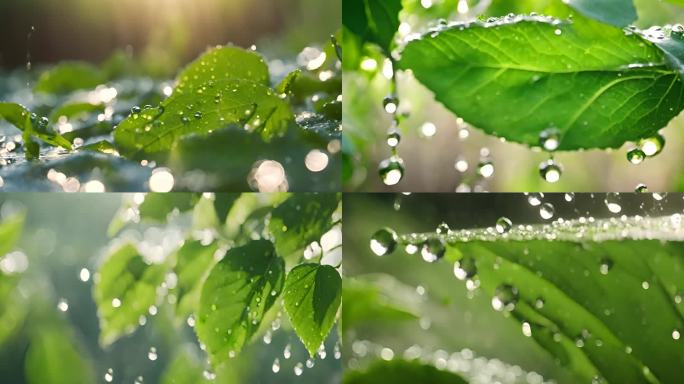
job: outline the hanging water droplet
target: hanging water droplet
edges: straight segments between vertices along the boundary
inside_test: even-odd
[[[395,130],[388,132],[387,139],[387,143],[389,147],[396,148],[399,144],[401,140],[401,136],[399,132]]]
[[[610,270],[612,269],[613,265],[614,264],[612,260],[608,258],[603,258],[600,263],[600,265],[599,270],[601,274],[606,275],[607,275]]]
[[[450,233],[450,229],[447,223],[443,222],[436,227],[436,233],[442,235],[446,235]]]
[[[554,183],[558,182],[562,174],[562,169],[560,165],[556,163],[552,158],[548,160],[543,162],[540,165],[539,171],[542,178],[546,181],[550,183]]]
[[[392,186],[398,184],[402,180],[404,173],[404,169],[403,160],[397,156],[393,156],[389,158],[382,161],[379,165],[379,174],[382,180],[385,185]]]
[[[655,156],[661,152],[665,144],[665,139],[661,134],[656,134],[654,137],[647,138],[640,140],[638,145],[641,150],[647,157],[651,157]]]
[[[506,217],[500,217],[496,222],[495,228],[496,230],[499,234],[503,234],[509,232],[512,227],[512,223],[511,220]]]
[[[619,194],[615,193],[608,193],[605,198],[604,202],[609,211],[613,213],[617,213],[621,212],[622,208],[620,204],[619,203]]]
[[[635,192],[638,193],[646,193],[648,192],[648,188],[646,184],[640,183],[635,187]]]
[[[371,238],[370,243],[370,247],[373,253],[374,253],[378,256],[383,256],[392,253],[395,249],[398,241],[398,237],[395,231],[389,228],[384,228],[375,232]]]
[[[539,143],[542,148],[546,151],[551,152],[555,151],[559,147],[560,141],[560,131],[556,128],[550,128],[543,130],[540,134],[539,139]]]
[[[493,308],[497,311],[510,311],[514,310],[517,303],[519,297],[519,293],[517,288],[509,284],[505,284],[497,287],[491,302]]]
[[[555,210],[552,204],[550,203],[545,203],[541,205],[540,210],[540,215],[543,219],[547,220],[552,219],[555,213]]]
[[[393,95],[388,95],[390,96],[386,96],[383,100],[383,104],[384,108],[387,113],[392,114],[396,113],[398,106],[399,101],[397,97]]]
[[[289,344],[287,344],[283,352],[283,356],[286,360],[291,358],[291,345]]]
[[[442,239],[436,238],[429,238],[423,245],[421,251],[421,255],[423,259],[427,262],[434,262],[442,258],[446,250],[445,245]]]
[[[313,368],[313,367],[315,364],[313,359],[311,358],[310,358],[306,360],[305,364],[307,368]]]
[[[671,37],[676,39],[680,39],[684,38],[684,26],[681,24],[676,24],[671,27]]]
[[[477,169],[478,174],[484,178],[489,178],[494,175],[495,170],[493,161],[489,159],[481,159],[479,163],[478,164],[478,171]]]
[[[636,165],[642,163],[646,156],[644,152],[640,149],[638,148],[634,148],[627,152],[627,158],[630,163]]]
[[[477,271],[476,263],[474,258],[466,256],[455,262],[454,267],[454,274],[457,279],[462,280],[470,279],[476,275]]]

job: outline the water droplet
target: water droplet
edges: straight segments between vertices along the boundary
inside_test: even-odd
[[[540,134],[539,139],[539,143],[542,148],[546,151],[551,152],[555,151],[559,147],[560,141],[560,131],[555,128],[550,128],[543,130]]]
[[[675,340],[679,340],[681,335],[679,330],[676,329],[672,331],[672,338]]]
[[[479,175],[485,178],[489,178],[493,175],[495,171],[494,164],[490,159],[482,159],[478,164],[478,169],[477,171]]]
[[[280,362],[279,358],[275,358],[272,365],[272,372],[274,373],[278,373],[280,370]]]
[[[136,115],[142,112],[141,108],[139,106],[135,106],[131,108],[131,114]]]
[[[540,210],[540,215],[543,219],[547,220],[552,219],[555,213],[555,210],[552,204],[550,203],[545,203],[541,205]]]
[[[462,258],[454,264],[454,274],[457,279],[462,280],[470,279],[476,275],[477,271],[476,263],[474,258],[466,256]]]
[[[389,228],[384,228],[375,232],[371,238],[370,243],[370,247],[373,253],[374,253],[378,256],[383,256],[392,253],[395,249],[397,244],[398,238],[396,232]]]
[[[202,116],[202,112],[199,112],[199,111],[194,114],[195,119],[200,120],[201,120],[203,115]]]
[[[622,208],[620,204],[619,203],[619,194],[615,193],[608,193],[605,198],[604,202],[609,211],[613,213],[617,213],[621,212]]]
[[[574,201],[575,197],[575,193],[573,192],[568,192],[570,193],[565,193],[564,198],[566,202],[570,202]]]
[[[440,224],[439,224],[436,230],[436,233],[442,235],[447,235],[450,233],[450,229],[447,223],[443,222]]]
[[[47,117],[41,117],[38,121],[38,125],[42,128],[48,127],[49,121]]]
[[[157,360],[158,355],[155,347],[151,347],[148,352],[148,358],[150,361],[154,361]]]
[[[531,206],[537,206],[541,205],[542,201],[543,201],[544,195],[543,193],[530,193],[527,198],[528,202]]]
[[[397,156],[393,156],[380,162],[379,167],[379,174],[384,184],[390,186],[396,185],[398,183],[402,180],[404,173],[404,169],[403,160]]]
[[[500,217],[496,222],[495,228],[498,233],[501,234],[507,233],[512,228],[512,224],[511,220],[506,217]]]
[[[284,349],[283,353],[283,357],[286,359],[290,359],[291,357],[291,345],[289,344],[288,343]]]
[[[634,148],[627,152],[627,158],[630,163],[636,165],[642,163],[646,156],[644,152],[640,149],[638,148]]]
[[[144,378],[142,376],[138,376],[134,381],[134,384],[143,384],[144,382]]]
[[[562,174],[562,169],[560,165],[556,163],[553,159],[550,159],[541,163],[539,170],[540,174],[544,180],[550,183],[556,183],[560,178]]]
[[[112,368],[109,368],[106,372],[104,376],[104,380],[107,382],[112,382],[114,377],[114,372]]]
[[[648,188],[646,184],[640,183],[635,187],[635,192],[638,193],[646,193],[648,192]]]
[[[383,99],[383,104],[384,108],[387,113],[392,114],[396,113],[398,106],[399,101],[397,97],[393,95],[389,95]]]
[[[392,131],[387,134],[387,143],[390,147],[394,148],[398,146],[401,140],[401,136],[399,132],[395,130]]]
[[[599,270],[601,274],[605,275],[609,274],[608,273],[612,268],[614,263],[611,259],[607,258],[603,258],[600,263],[600,265]]]
[[[301,376],[303,372],[303,364],[300,362],[298,362],[294,367],[293,371],[296,376]]]
[[[519,293],[517,288],[509,284],[505,284],[497,287],[493,298],[491,302],[493,308],[497,311],[510,311],[514,310],[519,297]]]
[[[442,258],[446,250],[443,240],[436,238],[429,238],[423,245],[421,249],[421,255],[423,259],[427,262],[434,262]]]
[[[661,134],[656,134],[655,136],[648,138],[640,140],[638,145],[641,150],[647,157],[651,157],[655,156],[661,152],[665,144],[665,139]]]
[[[181,122],[184,124],[188,124],[190,121],[190,119],[186,116],[182,116],[181,118]]]
[[[676,39],[680,39],[684,38],[684,26],[681,24],[676,24],[671,27],[671,37]]]
[[[560,36],[562,34],[562,30],[560,29],[555,29],[554,32],[555,35]]]
[[[63,298],[58,301],[57,307],[61,312],[65,312],[69,309],[69,305],[66,299]]]

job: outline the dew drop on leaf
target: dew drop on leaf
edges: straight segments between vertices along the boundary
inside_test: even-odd
[[[539,143],[542,148],[546,151],[551,152],[556,151],[560,144],[560,132],[555,128],[549,128],[544,130],[540,134],[539,139]]]
[[[606,275],[607,275],[612,268],[613,266],[613,262],[610,258],[605,258],[601,260],[599,270],[601,274]]]
[[[443,222],[436,227],[436,233],[442,235],[446,235],[450,233],[450,229],[447,223]]]
[[[651,157],[655,156],[661,152],[665,144],[665,139],[662,135],[658,134],[652,137],[643,139],[639,141],[639,148],[647,157]]]
[[[398,237],[395,231],[389,228],[384,228],[375,232],[372,236],[370,242],[370,247],[373,253],[379,256],[383,256],[391,253],[395,250],[397,243]]]
[[[462,280],[470,279],[476,275],[477,269],[475,260],[471,257],[466,256],[462,258],[454,264],[454,274],[457,279]]]
[[[390,114],[392,114],[396,113],[398,106],[399,101],[397,97],[393,95],[388,95],[390,96],[386,96],[383,100],[383,106],[386,112]]]

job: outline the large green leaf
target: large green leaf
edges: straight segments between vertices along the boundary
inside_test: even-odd
[[[488,22],[476,22],[466,25],[452,25],[435,30],[408,44],[403,52],[400,66],[411,70],[417,79],[434,92],[436,98],[452,111],[488,133],[527,145],[539,145],[540,134],[547,129],[557,129],[561,136],[560,150],[620,147],[623,143],[654,135],[684,108],[684,86],[677,72],[668,66],[668,61],[654,45],[633,34],[627,34],[618,29],[581,18],[570,24],[545,17],[515,16]]]
[[[389,55],[393,43],[394,36],[398,29],[399,25],[399,13],[402,8],[402,4],[401,0],[345,0],[343,3],[343,25],[350,31],[361,37],[362,41],[376,43]]]
[[[620,27],[626,26],[637,20],[637,12],[632,0],[568,0],[564,2],[581,12],[586,16],[610,24]]]
[[[198,307],[202,284],[208,273],[210,267],[214,261],[214,256],[217,252],[218,246],[215,242],[204,246],[201,241],[194,240],[192,241],[188,240],[184,244],[176,253],[176,263],[174,270],[177,276],[177,304],[176,315],[179,317],[184,317],[197,311]]]
[[[42,73],[34,88],[35,92],[52,93],[66,93],[81,89],[95,88],[98,85],[102,84],[107,80],[105,74],[96,67],[87,63],[77,62],[64,62]]]
[[[337,270],[333,266],[314,264],[301,264],[290,271],[286,277],[284,296],[284,304],[291,323],[296,332],[311,355],[313,357],[333,327],[342,296],[342,280]]]
[[[236,124],[248,131],[260,133],[264,141],[283,134],[294,117],[289,104],[278,96],[269,86],[268,68],[261,57],[256,53],[229,46],[210,50],[180,73],[178,79],[178,83],[172,95],[155,108],[147,108],[139,112],[135,111],[115,129],[115,141],[121,153],[127,156],[143,156],[148,153],[166,152],[173,148],[181,137],[192,134],[204,135]]]
[[[431,365],[424,364],[417,361],[409,361],[399,359],[388,361],[379,361],[374,363],[369,367],[362,371],[348,371],[345,375],[343,380],[344,384],[371,384],[378,383],[411,384],[417,383],[432,384],[468,384],[465,380],[455,374],[440,370]]]
[[[332,193],[311,194],[303,193],[293,194],[293,195],[273,210],[269,224],[269,228],[275,240],[276,248],[279,254],[285,257],[305,248],[311,242],[320,240],[321,236],[332,227],[332,215],[339,203],[339,195]]]
[[[116,249],[108,255],[100,267],[98,273],[99,277],[95,281],[93,296],[98,308],[98,316],[100,320],[100,343],[105,346],[111,344],[124,334],[130,333],[138,327],[140,318],[148,313],[149,308],[157,303],[157,290],[165,278],[167,267],[162,264],[149,264],[132,244],[126,244]]]
[[[60,327],[48,326],[38,330],[31,339],[26,355],[25,365],[26,381],[30,384],[60,384],[64,383],[87,384],[95,382],[94,372],[91,366],[67,332]]]
[[[282,289],[284,281],[284,260],[277,256],[271,242],[264,240],[255,240],[243,246],[234,248],[228,251],[223,259],[213,267],[202,288],[196,330],[199,339],[205,346],[212,364],[217,365],[236,356],[257,330],[265,314],[276,301]]]
[[[673,368],[684,364],[684,346],[679,339],[684,325],[684,309],[681,305],[682,285],[684,281],[684,248],[681,233],[681,215],[647,220],[641,217],[618,220],[598,220],[590,224],[575,220],[543,227],[515,227],[504,235],[485,230],[457,231],[449,235],[445,259],[453,263],[457,278],[476,280],[475,285],[492,298],[492,306],[522,323],[524,332],[552,354],[559,362],[568,367],[583,381],[618,383],[676,383],[684,381],[684,372]]]

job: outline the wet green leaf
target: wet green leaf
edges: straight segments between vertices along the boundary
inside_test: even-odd
[[[284,257],[290,256],[296,252],[302,250],[313,241],[319,241],[322,235],[330,229],[333,224],[331,216],[337,207],[340,199],[338,194],[330,193],[314,194],[296,193],[273,210],[269,225],[269,229],[275,239],[275,245],[278,253]]]
[[[417,361],[409,361],[399,359],[388,361],[379,361],[374,363],[364,371],[349,371],[345,374],[343,384],[370,384],[388,382],[386,383],[403,384],[426,383],[435,384],[468,384],[465,380],[458,376],[452,373],[439,370],[433,366],[421,363]]]
[[[674,297],[681,297],[684,268],[684,243],[653,240],[630,240],[594,242],[584,242],[533,240],[525,241],[476,241],[454,244],[447,249],[446,260],[456,262],[465,257],[470,259],[468,265],[483,292],[492,297],[493,306],[506,309],[518,321],[528,323],[531,336],[541,346],[546,349],[562,364],[568,366],[585,382],[604,380],[611,383],[674,383],[684,381],[684,372],[671,368],[684,364],[684,345],[673,337],[675,330],[681,331],[684,324],[684,310]]]
[[[38,330],[31,339],[26,355],[25,366],[26,379],[28,384],[59,384],[63,383],[88,384],[96,382],[93,369],[68,332],[60,327],[48,326]]]
[[[204,345],[213,365],[217,365],[237,355],[257,330],[265,314],[277,300],[284,283],[284,260],[277,256],[271,242],[264,240],[254,240],[243,246],[230,249],[222,260],[213,267],[202,288],[197,323],[195,328],[199,339]]]
[[[47,124],[43,125],[39,124],[38,121],[32,123],[31,112],[22,106],[14,103],[0,102],[0,118],[4,119],[13,125],[24,133],[24,140],[33,136],[38,138],[48,144],[55,146],[60,146],[67,149],[71,149],[71,143],[59,134],[49,131]],[[33,158],[37,157],[37,150],[30,154]],[[36,116],[36,119],[41,119],[41,117]]]
[[[109,253],[98,271],[99,277],[95,283],[93,295],[98,308],[98,316],[100,320],[100,344],[106,346],[112,343],[125,334],[131,333],[138,327],[140,318],[146,316],[150,307],[157,303],[157,290],[164,280],[167,269],[167,265],[159,264],[149,264],[133,244],[126,244]]]
[[[231,79],[237,79],[248,80],[265,86],[269,86],[269,73],[267,65],[258,53],[229,45],[210,49],[180,72],[177,78],[178,84],[174,92],[191,93],[196,91],[206,84],[212,81],[219,81]]]
[[[107,81],[106,76],[96,67],[87,63],[75,62],[64,62],[42,73],[34,88],[36,92],[59,94],[66,93],[81,89],[91,89]]]
[[[333,266],[316,264],[301,264],[291,270],[288,274],[285,282],[284,297],[284,306],[293,328],[313,358],[320,346],[332,329],[342,297],[342,280],[337,270]]]
[[[177,299],[176,316],[183,319],[189,315],[196,312],[199,306],[200,293],[202,285],[210,269],[214,262],[214,257],[219,246],[214,242],[204,246],[201,241],[195,240],[187,240],[181,248],[176,253],[176,263],[174,270],[177,276],[177,286],[176,293]]]
[[[393,45],[394,36],[398,29],[399,25],[399,13],[402,8],[402,4],[401,0],[345,0],[343,3],[343,25],[350,31],[361,37],[363,42],[370,42],[378,44],[388,55]]]
[[[635,35],[590,20],[578,19],[573,23],[561,22],[543,17],[518,16],[511,19],[497,20],[491,23],[476,22],[466,26],[453,26],[429,33],[405,46],[400,64],[403,69],[410,69],[418,80],[435,93],[436,99],[468,122],[490,134],[538,147],[540,134],[546,129],[555,128],[562,134],[559,150],[574,150],[584,148],[616,148],[627,142],[654,135],[684,108],[684,85],[677,72],[672,69],[663,54],[652,44]],[[499,110],[496,114],[487,113],[494,106]]]

